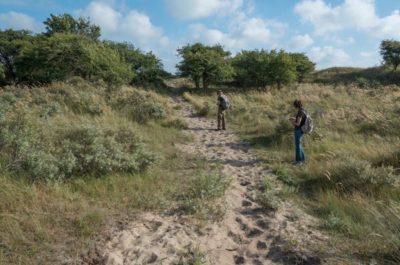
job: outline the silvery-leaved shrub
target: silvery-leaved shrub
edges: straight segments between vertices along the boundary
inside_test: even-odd
[[[61,134],[60,141],[62,151],[60,155],[64,156],[64,161],[70,161],[62,166],[67,176],[84,175],[102,175],[115,172],[128,173],[140,172],[144,170],[155,161],[155,156],[146,150],[139,138],[136,137],[132,131],[123,128],[111,129],[105,129],[97,126],[87,125],[81,125],[72,128]]]
[[[157,159],[152,153],[147,151],[141,141],[131,130],[124,128],[107,128],[91,125],[75,125],[56,129],[51,133],[34,121],[35,117],[31,116],[25,108],[16,108],[0,116],[0,132],[1,170],[6,171],[22,176],[26,176],[33,180],[61,180],[67,178],[86,175],[101,176],[113,173],[133,173],[142,171],[148,168]]]
[[[167,114],[163,106],[149,93],[145,93],[134,90],[127,90],[118,92],[112,102],[112,107],[115,109],[124,113],[128,116],[128,118],[135,121],[139,123],[145,123],[151,120],[160,120],[166,118]]]

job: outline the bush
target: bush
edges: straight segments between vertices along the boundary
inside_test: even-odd
[[[383,166],[377,167],[373,167],[369,162],[350,157],[344,157],[328,171],[328,178],[324,175],[319,178],[329,186],[333,185],[337,188],[346,192],[351,192],[358,191],[365,194],[374,195],[379,195],[382,190],[386,187],[392,187],[396,182],[396,176],[393,167],[387,167]]]
[[[34,122],[35,118],[27,114],[28,110],[21,108],[11,108],[8,112],[1,116],[0,125],[0,149],[2,153],[3,169],[19,174],[25,175],[35,180],[39,179],[52,180],[68,178],[73,176],[92,175],[99,176],[111,173],[132,173],[144,170],[155,161],[155,156],[146,150],[140,140],[132,131],[124,128],[110,129],[92,125],[75,125],[67,129],[63,126],[56,128],[51,133],[38,121]]]
[[[62,165],[63,171],[67,176],[84,175],[102,175],[114,172],[131,173],[142,171],[155,161],[155,156],[146,151],[140,141],[133,133],[133,132],[123,128],[111,129],[106,129],[94,126],[83,125],[73,128],[68,131],[61,134],[61,151],[59,155],[64,158],[61,160],[67,162]]]
[[[151,120],[160,120],[166,118],[167,114],[164,108],[151,93],[142,93],[135,90],[124,90],[118,92],[112,97],[115,98],[112,103],[113,108],[118,110],[124,113],[131,119],[137,122],[141,123],[145,123]]]

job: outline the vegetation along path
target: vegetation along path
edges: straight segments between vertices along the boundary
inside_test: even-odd
[[[269,182],[268,186],[279,190],[279,185],[272,174],[259,165],[258,161],[251,153],[247,144],[243,143],[230,131],[214,131],[216,125],[214,121],[198,116],[189,104],[178,98],[175,103],[181,106],[182,116],[189,125],[188,132],[193,135],[194,141],[180,147],[185,152],[202,156],[209,162],[222,165],[222,173],[230,179],[230,184],[223,202],[226,209],[224,217],[219,222],[210,222],[203,226],[195,225],[194,221],[189,218],[176,214],[169,214],[161,215],[150,213],[143,214],[140,218],[121,231],[117,232],[107,244],[102,252],[104,263],[108,265],[137,264],[274,264],[322,264],[321,256],[308,250],[315,249],[308,244],[327,244],[327,238],[317,232],[317,221],[294,206],[287,202],[281,202],[276,210],[268,209],[271,202],[264,202],[269,199],[264,182]]]

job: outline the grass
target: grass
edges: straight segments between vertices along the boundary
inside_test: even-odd
[[[82,251],[89,248],[107,234],[107,230],[119,220],[133,219],[135,215],[143,211],[163,211],[184,204],[182,198],[189,198],[194,201],[191,210],[183,213],[204,219],[215,219],[220,212],[215,210],[217,202],[224,191],[225,181],[220,176],[218,167],[211,168],[198,158],[182,153],[175,145],[192,140],[182,132],[186,125],[170,102],[166,92],[162,93],[129,87],[124,87],[112,90],[76,79],[68,83],[58,83],[45,87],[31,88],[9,87],[0,92],[0,120],[3,125],[0,134],[0,186],[0,264],[60,264],[67,261],[73,264],[78,261]],[[71,174],[65,176],[62,165],[72,165]],[[144,165],[140,159],[149,158]],[[81,130],[86,127],[94,129]],[[143,108],[137,107],[143,103]]]
[[[188,248],[185,252],[180,255],[180,259],[178,263],[175,265],[202,265],[207,264],[206,261],[206,253],[202,252],[198,247],[188,247]]]
[[[400,260],[400,211],[400,176],[398,156],[400,144],[398,132],[400,128],[399,108],[400,88],[395,86],[381,87],[371,90],[360,89],[356,86],[328,86],[313,84],[306,84],[266,92],[230,90],[228,94],[233,107],[227,112],[228,126],[238,132],[242,139],[250,143],[256,153],[277,176],[290,192],[292,199],[300,200],[308,212],[320,218],[323,224],[321,228],[332,234],[336,243],[336,247],[346,255],[353,255],[368,261],[374,259],[386,264],[398,264]],[[297,98],[303,100],[307,109],[315,121],[316,127],[315,132],[304,137],[307,163],[300,167],[293,167],[290,163],[294,158],[294,142],[293,129],[287,120],[296,113],[291,104]],[[216,95],[201,95],[193,92],[184,97],[199,110],[207,105],[212,106]],[[259,198],[266,208],[277,208],[275,201],[275,196],[267,189]],[[216,114],[216,110],[212,107],[207,114],[210,118]]]
[[[324,84],[352,84],[357,86],[361,88],[378,88],[384,85],[400,85],[400,75],[399,71],[393,71],[393,69],[389,67],[383,66],[378,67],[366,68],[338,67],[334,67],[314,72],[310,77],[310,81],[312,81]]]

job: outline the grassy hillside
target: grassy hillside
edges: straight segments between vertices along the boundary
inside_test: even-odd
[[[95,86],[79,79],[74,79],[67,83],[58,83],[44,87],[31,88],[19,87],[7,87],[0,92],[0,264],[61,264],[65,262],[73,263],[82,254],[82,250],[90,248],[97,241],[106,235],[109,227],[116,226],[118,222],[134,217],[135,213],[145,210],[161,211],[167,209],[178,209],[184,213],[194,215],[200,218],[212,216],[213,197],[200,199],[202,192],[197,190],[214,190],[216,185],[226,186],[220,177],[217,168],[210,169],[202,160],[183,154],[176,148],[176,144],[191,141],[180,131],[186,124],[177,117],[177,110],[171,103],[170,98],[151,91],[129,87],[110,89],[99,85]]]
[[[278,177],[286,187],[278,196],[282,200],[290,198],[300,203],[308,212],[322,219],[322,229],[332,234],[335,247],[344,255],[361,257],[368,261],[375,260],[380,264],[398,264],[400,260],[400,173],[399,168],[400,92],[400,87],[382,87],[378,89],[366,91],[356,87],[342,86],[302,85],[300,87],[264,92],[229,93],[233,108],[228,112],[228,126],[239,132],[242,138],[252,144],[258,155],[264,162]],[[303,99],[306,108],[315,120],[316,129],[314,133],[305,137],[304,141],[307,163],[300,167],[293,167],[290,162],[294,159],[294,142],[293,129],[287,119],[296,114],[291,102],[297,98]],[[208,96],[186,93],[185,97],[203,114],[215,118],[216,95]],[[277,207],[273,197],[266,194],[265,199],[269,199],[272,206]]]
[[[310,81],[325,84],[353,84],[359,86],[357,87],[366,88],[370,87],[374,88],[378,87],[382,85],[400,85],[400,71],[393,71],[391,68],[383,67],[363,68],[341,67],[335,67],[322,70],[314,72],[310,77]]]

